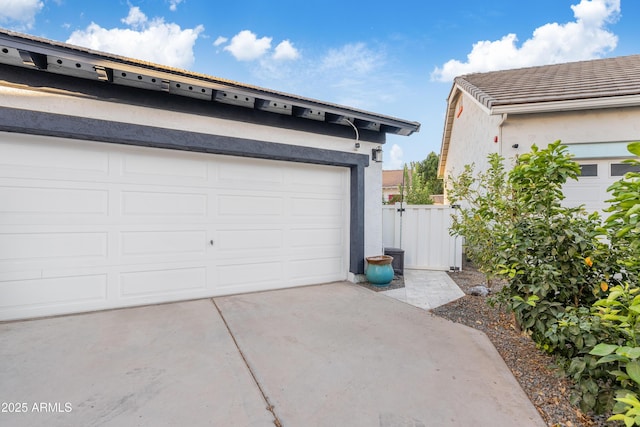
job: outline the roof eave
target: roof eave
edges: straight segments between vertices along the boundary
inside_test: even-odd
[[[628,95],[626,96],[616,96],[597,98],[567,100],[517,104],[505,105],[499,105],[491,107],[490,112],[491,115],[511,114],[524,114],[571,111],[615,108],[636,107],[640,106],[640,95]]]
[[[177,95],[231,104],[318,121],[347,126],[354,126],[361,130],[368,130],[383,133],[407,136],[419,131],[421,123],[406,120],[340,105],[280,92],[197,73],[132,59],[0,29],[0,64],[4,64],[92,80],[100,80],[109,83],[167,92]]]
[[[443,132],[437,176],[439,178],[444,178],[446,163],[448,152],[455,113],[455,105],[458,98],[464,90],[455,80],[447,100],[447,108]]]

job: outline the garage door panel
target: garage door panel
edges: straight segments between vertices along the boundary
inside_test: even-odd
[[[319,257],[314,257],[313,259],[309,259],[293,261],[289,263],[289,268],[288,275],[295,283],[302,284],[320,283],[326,281],[333,281],[342,268],[340,257],[329,257],[325,258]]]
[[[21,261],[37,261],[42,259],[47,260],[55,259],[60,262],[64,262],[64,258],[71,259],[75,262],[83,258],[99,259],[104,260],[107,256],[107,243],[108,237],[107,233],[84,232],[56,232],[54,233],[4,233],[0,235],[2,242],[0,246],[0,262],[12,260]]]
[[[341,255],[340,251],[341,247],[339,246],[316,246],[310,245],[305,247],[297,248],[289,253],[287,259],[292,260],[313,260],[319,258],[339,258]]]
[[[341,249],[344,245],[344,232],[343,228],[293,228],[289,234],[289,244],[293,247],[298,249],[302,248],[311,247],[315,248],[320,246],[329,247],[336,249]]]
[[[244,195],[222,195],[218,197],[217,202],[218,209],[217,212],[219,216],[223,217],[225,216],[234,218],[239,216],[246,217],[263,217],[268,216],[280,218],[284,212],[284,197],[280,196],[255,196],[255,194],[248,194]]]
[[[597,168],[587,169],[588,175],[579,177],[578,181],[569,181],[563,185],[563,191],[566,197],[562,205],[575,207],[580,205],[584,205],[585,209],[590,212],[598,212],[606,217],[610,214],[603,211],[611,205],[606,201],[611,199],[611,194],[606,190],[621,177],[619,176],[612,176],[612,165],[622,163],[626,158],[608,158],[604,159],[587,159],[579,160],[579,163],[584,166],[595,166]]]
[[[109,154],[100,148],[99,144],[53,138],[6,133],[0,133],[0,138],[3,142],[0,146],[0,176],[38,178],[61,178],[68,179],[79,178],[84,179],[88,176],[95,178],[105,178],[110,171]]]
[[[241,292],[244,288],[250,287],[252,290],[263,289],[268,289],[274,286],[283,287],[284,266],[282,261],[273,259],[273,261],[258,261],[252,262],[249,260],[240,264],[219,264],[217,269],[218,273],[217,288],[222,289],[236,289]]]
[[[189,256],[205,254],[207,234],[206,230],[161,231],[155,230],[149,230],[145,231],[121,232],[121,256],[132,256],[181,255],[185,254]]]
[[[21,185],[9,186],[5,180],[0,188],[0,215],[53,215],[104,216],[108,215],[108,205],[109,195],[107,189],[67,188],[61,188]]]
[[[290,186],[290,190],[294,192],[302,192],[308,194],[333,194],[343,192],[346,187],[345,176],[340,174],[334,174],[328,175],[322,166],[312,166],[310,167],[299,165],[291,169],[288,173],[288,181]]]
[[[241,163],[228,160],[220,160],[216,163],[217,169],[217,179],[219,184],[228,189],[238,189],[244,191],[248,188],[259,189],[270,191],[277,189],[281,189],[285,182],[283,170],[279,168],[274,168],[270,165],[265,165],[263,162],[252,159],[247,159]]]
[[[596,204],[600,204],[603,199],[603,192],[600,183],[596,181],[588,182],[581,181],[576,183],[568,183],[563,186],[563,191],[566,197],[566,204],[570,206],[576,206],[584,204],[592,205]]]
[[[163,269],[132,271],[123,272],[119,276],[119,287],[120,297],[127,299],[130,298],[146,299],[153,296],[174,294],[179,293],[184,295],[190,291],[204,291],[207,287],[207,270],[205,266],[200,267]]]
[[[54,183],[59,185],[54,186],[50,183],[36,180],[1,180],[0,185],[0,224],[16,224],[51,223],[66,224],[91,223],[107,220],[109,205],[109,192],[104,188],[78,188],[78,183]]]
[[[205,185],[209,175],[208,161],[200,156],[192,155],[188,155],[169,157],[162,153],[137,153],[135,154],[124,154],[122,161],[122,165],[121,176],[124,181],[147,182],[157,185],[159,183],[166,183],[170,185],[182,184],[195,185]]]
[[[47,306],[61,306],[89,301],[102,302],[106,301],[107,274],[93,274],[89,275],[64,277],[41,278],[36,280],[21,280],[0,282],[0,290],[2,294],[0,301],[0,312],[28,308],[35,308]]]
[[[207,193],[182,193],[167,191],[124,191],[121,195],[121,211],[123,216],[198,216],[202,217],[207,215]]]
[[[331,221],[333,220],[329,218],[342,217],[343,211],[344,201],[340,199],[330,198],[317,198],[299,197],[297,198],[293,198],[291,214],[295,217],[304,217],[325,218]]]
[[[223,252],[231,251],[264,250],[282,249],[283,241],[283,231],[280,229],[236,229],[221,230],[217,233],[216,244],[216,249]]]

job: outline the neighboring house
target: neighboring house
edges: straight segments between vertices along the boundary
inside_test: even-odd
[[[625,146],[631,141],[640,140],[640,55],[629,56],[493,72],[466,75],[455,78],[448,100],[438,175],[447,179],[460,173],[465,164],[475,163],[477,171],[487,169],[486,157],[490,153],[498,153],[510,160],[508,168],[517,154],[528,152],[533,144],[543,148],[555,140],[561,140],[582,166],[582,175],[578,182],[571,182],[565,185],[566,204],[573,206],[583,204],[591,211],[602,210],[610,196],[605,189],[621,177],[628,168],[622,161],[630,156]]]
[[[409,183],[405,183],[403,180],[403,170],[383,170],[382,198],[384,203],[388,203],[396,196],[400,197],[401,193],[401,189],[403,185],[410,185],[412,176],[411,169],[409,169]],[[444,204],[444,195],[431,195],[434,204]],[[406,189],[405,194],[406,196]]]
[[[409,135],[419,130],[418,123],[55,42],[0,29],[0,320],[23,318],[173,301],[350,279],[364,273],[365,257],[382,253],[381,206],[382,163],[371,158],[385,142],[387,133]]]
[[[394,196],[401,196],[401,188],[403,185],[403,170],[382,170],[382,195],[384,202],[388,202],[392,200]]]

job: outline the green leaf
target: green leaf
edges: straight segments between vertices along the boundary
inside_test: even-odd
[[[619,397],[615,398],[615,400],[631,406],[631,407],[636,406],[637,406],[638,402],[638,400],[634,398],[633,397],[632,395],[628,394],[624,397]]]
[[[636,361],[632,361],[626,364],[626,370],[629,376],[632,380],[638,384],[640,384],[640,363]]]
[[[624,421],[625,417],[625,415],[623,414],[615,414],[607,419],[607,421]]]
[[[630,359],[636,359],[640,357],[640,347],[631,347],[623,346],[625,347],[621,347],[616,350],[616,354],[626,357]]]
[[[624,292],[620,290],[612,290],[608,296],[608,298],[607,299],[611,301],[616,299],[622,295],[624,294]]]
[[[600,358],[596,363],[597,364],[608,363],[618,361],[623,362],[627,362],[630,360],[629,359],[623,356],[616,354],[610,354]]]
[[[629,143],[627,147],[628,151],[637,156],[640,156],[640,141],[635,142]]]
[[[597,356],[604,356],[608,355],[612,353],[617,350],[619,346],[615,345],[601,343],[597,345],[589,352],[589,354]]]
[[[610,374],[614,376],[615,376],[618,381],[625,379],[629,379],[629,376],[624,372],[620,370],[613,370],[611,371],[606,371]]]
[[[595,396],[598,392],[598,386],[596,382],[592,380],[587,380],[586,383],[587,388],[590,393]]]

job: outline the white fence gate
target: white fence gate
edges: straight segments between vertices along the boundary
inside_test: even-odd
[[[404,250],[404,268],[415,269],[448,270],[453,268],[461,270],[462,262],[462,239],[449,235],[449,229],[452,223],[451,215],[456,211],[448,205],[402,205],[398,204],[383,206],[383,246],[389,248],[399,248]]]

